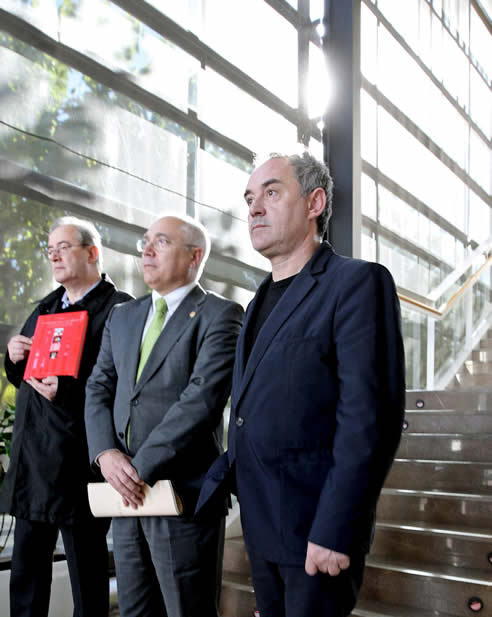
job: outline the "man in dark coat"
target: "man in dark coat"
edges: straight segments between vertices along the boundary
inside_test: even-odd
[[[106,317],[114,305],[131,299],[130,295],[117,290],[109,278],[100,272],[101,260],[101,237],[92,224],[72,217],[66,217],[56,220],[50,230],[47,251],[55,279],[62,285],[42,300],[26,322],[21,332],[9,341],[5,362],[7,377],[18,389],[11,458],[0,496],[0,510],[16,516],[10,585],[11,617],[44,617],[48,615],[52,573],[52,560],[58,533],[62,534],[71,582],[75,617],[107,617],[109,608],[108,556],[106,538],[109,523],[107,519],[96,520],[89,511],[87,496],[87,482],[95,479],[90,467],[84,420],[85,385],[97,358]],[[89,321],[78,378],[64,376],[22,380],[37,320],[41,314],[88,311]]]
[[[302,156],[275,156],[253,171],[245,192],[252,246],[271,261],[272,269],[249,306],[238,343],[232,386],[228,454],[215,462],[203,486],[198,508],[232,478],[236,483],[245,542],[249,553],[257,603],[262,617],[345,617],[351,613],[361,584],[365,558],[371,541],[377,500],[400,439],[404,405],[404,360],[398,299],[392,277],[383,266],[337,255],[323,239],[329,215],[332,182],[326,167],[306,153]]]

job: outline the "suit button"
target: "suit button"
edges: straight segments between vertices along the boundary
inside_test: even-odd
[[[124,438],[124,434],[123,432],[119,432],[118,435],[122,440]]]
[[[135,406],[138,406],[139,404],[139,399],[135,399],[133,402],[134,407]]]
[[[236,421],[236,425],[237,427],[241,427],[244,423],[244,419],[241,417],[237,417]]]

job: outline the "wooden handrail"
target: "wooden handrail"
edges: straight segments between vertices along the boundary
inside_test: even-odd
[[[397,294],[401,301],[414,306],[440,319],[451,310],[452,307],[459,298],[466,290],[469,286],[473,285],[476,279],[480,277],[484,270],[492,265],[492,256],[489,256],[488,258],[477,271],[468,278],[465,282],[453,295],[447,303],[445,303],[441,309],[437,309],[429,305],[400,293]]]

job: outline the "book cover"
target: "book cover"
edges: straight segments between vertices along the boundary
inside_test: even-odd
[[[80,311],[42,315],[38,318],[24,375],[24,380],[34,377],[40,379],[49,376],[72,376],[76,378],[78,375],[88,322],[88,314],[86,310]]]

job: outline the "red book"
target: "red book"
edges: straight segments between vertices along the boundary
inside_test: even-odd
[[[57,313],[39,316],[37,322],[29,355],[24,375],[24,380],[34,377],[40,379],[49,376],[58,376],[67,375],[77,378],[88,324],[88,312],[84,311]]]

